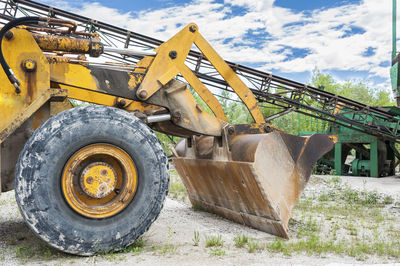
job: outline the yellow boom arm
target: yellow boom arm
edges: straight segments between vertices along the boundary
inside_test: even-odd
[[[157,54],[137,92],[138,98],[144,101],[148,99],[158,90],[178,75],[182,75],[185,79],[193,88],[218,118],[227,121],[226,117],[219,102],[215,97],[184,63],[193,44],[195,44],[223,78],[226,80],[229,85],[244,103],[256,123],[261,123],[265,122],[256,100],[252,92],[240,79],[204,38],[199,32],[196,24],[191,23],[174,36],[169,40],[161,45],[156,50]]]

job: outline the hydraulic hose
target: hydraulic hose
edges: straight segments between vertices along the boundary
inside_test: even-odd
[[[6,33],[7,32],[11,29],[19,25],[32,24],[39,24],[39,21],[46,21],[47,19],[48,18],[40,17],[23,17],[11,21],[4,26],[0,31],[0,62],[1,66],[3,69],[10,82],[14,85],[16,93],[20,93],[21,91],[20,87],[20,82],[17,78],[14,73],[5,60],[2,49],[2,41]]]

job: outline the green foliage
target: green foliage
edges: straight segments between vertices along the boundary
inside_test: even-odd
[[[247,246],[248,250],[249,253],[253,253],[258,250],[261,250],[262,248],[260,244],[257,240],[251,239],[251,240],[247,242]]]
[[[135,240],[132,244],[126,247],[122,250],[123,253],[127,253],[131,252],[138,253],[142,251],[145,245],[146,241],[143,237],[139,237],[139,238]]]
[[[394,101],[388,92],[369,87],[366,83],[359,81],[353,81],[337,82],[330,74],[326,74],[316,70],[312,74],[310,85],[341,96],[348,98],[373,106],[389,106],[394,105]],[[269,123],[291,134],[297,135],[299,131],[306,132],[324,132],[328,129],[329,124],[323,121],[309,118],[305,119],[305,116],[292,112],[273,120]],[[232,124],[244,124],[253,122],[251,115],[245,106],[240,100],[236,94],[226,91],[221,91],[217,97],[219,100],[228,120]],[[264,116],[267,117],[278,112],[282,111],[282,109],[270,104],[263,103],[259,103],[260,108]],[[207,112],[212,113],[210,109],[192,88],[189,87],[197,103]],[[316,107],[317,103],[311,98],[304,99],[306,104]],[[277,88],[276,93],[283,88]],[[166,143],[169,141],[165,139]]]
[[[249,240],[247,235],[243,234],[241,235],[239,235],[234,238],[235,246],[239,248],[245,247],[243,246],[248,243],[248,239]]]
[[[167,156],[171,156],[172,155],[172,151],[175,145],[175,141],[176,142],[181,138],[174,138],[170,137],[167,135],[159,132],[155,132],[155,133],[161,144]]]
[[[194,231],[194,238],[191,240],[193,240],[193,244],[194,246],[198,246],[200,241],[200,233],[198,231]]]
[[[185,199],[187,196],[187,192],[185,187],[182,181],[176,171],[177,170],[170,170],[170,179],[169,195],[176,199],[181,200],[185,200]]]
[[[311,79],[311,85],[318,88],[323,88],[323,90],[348,98],[352,99],[365,104],[373,106],[386,106],[395,105],[394,100],[388,92],[382,90],[378,90],[374,88],[370,88],[366,83],[353,81],[346,81],[343,83],[336,82],[331,75],[322,73],[318,70],[314,70],[313,75]]]
[[[211,248],[210,249],[210,256],[222,256],[226,255],[226,252],[220,247],[213,247]]]
[[[223,239],[222,241],[222,237],[219,233],[218,235],[210,235],[205,237],[206,239],[206,247],[223,247],[224,243]]]
[[[167,243],[163,245],[160,249],[160,253],[163,254],[169,253],[173,254],[176,253],[177,249],[173,244],[172,241],[172,229],[170,225],[168,228],[168,232]]]
[[[314,69],[311,80],[310,85],[335,94],[372,106],[390,106],[395,105],[394,100],[389,92],[369,87],[366,83],[359,81],[355,81],[349,80],[342,83],[335,81],[331,75],[323,73]],[[296,118],[300,121],[297,124],[298,132],[323,132],[328,129],[329,123],[303,115],[298,114]],[[313,99],[305,99],[307,104],[316,107],[316,103]]]

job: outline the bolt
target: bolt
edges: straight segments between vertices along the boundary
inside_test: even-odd
[[[191,25],[189,28],[189,31],[193,33],[196,32],[197,28],[195,25]]]
[[[86,181],[88,184],[92,184],[94,180],[92,176],[89,176],[86,180]]]
[[[9,31],[7,31],[4,36],[6,36],[4,37],[8,40],[11,40],[14,36],[13,32]]]
[[[123,99],[119,99],[121,100],[118,100],[116,105],[118,108],[122,108],[126,105],[126,101]]]
[[[172,59],[176,59],[177,55],[177,52],[175,50],[171,50],[169,53],[169,57]]]
[[[234,134],[235,130],[236,129],[232,126],[229,126],[228,129],[228,133],[230,134]]]
[[[25,71],[30,72],[34,71],[36,68],[36,62],[34,60],[28,59],[23,61],[23,67]]]
[[[182,115],[181,111],[177,110],[173,112],[173,117],[178,120],[180,119]]]
[[[272,131],[270,126],[269,125],[265,125],[264,128],[265,132],[269,133],[270,132]]]
[[[147,96],[147,91],[143,90],[140,91],[138,96],[140,97],[138,98],[145,99]]]
[[[107,169],[103,169],[101,172],[102,177],[103,176],[106,176],[108,173]]]

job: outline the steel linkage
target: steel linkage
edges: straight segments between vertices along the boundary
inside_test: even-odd
[[[227,61],[228,65],[235,71],[252,91],[261,105],[270,105],[278,107],[279,114],[285,114],[293,111],[354,129],[372,135],[381,137],[396,142],[400,140],[399,126],[400,118],[386,109],[369,106],[353,100],[310,86],[255,69]],[[102,22],[28,0],[0,0],[0,22],[4,24],[13,19],[24,16],[46,16],[63,20],[72,20],[77,26],[78,32],[85,32],[83,36],[98,34],[107,46],[119,48],[133,48],[145,50],[152,50],[164,42],[163,41]],[[205,85],[221,90],[232,91],[228,85],[203,54],[195,50],[191,50],[185,63]],[[101,56],[116,62],[131,64],[137,63],[143,56],[138,55],[118,54],[111,52],[106,52]],[[352,119],[344,115],[352,113]],[[54,32],[61,31],[54,28]]]

